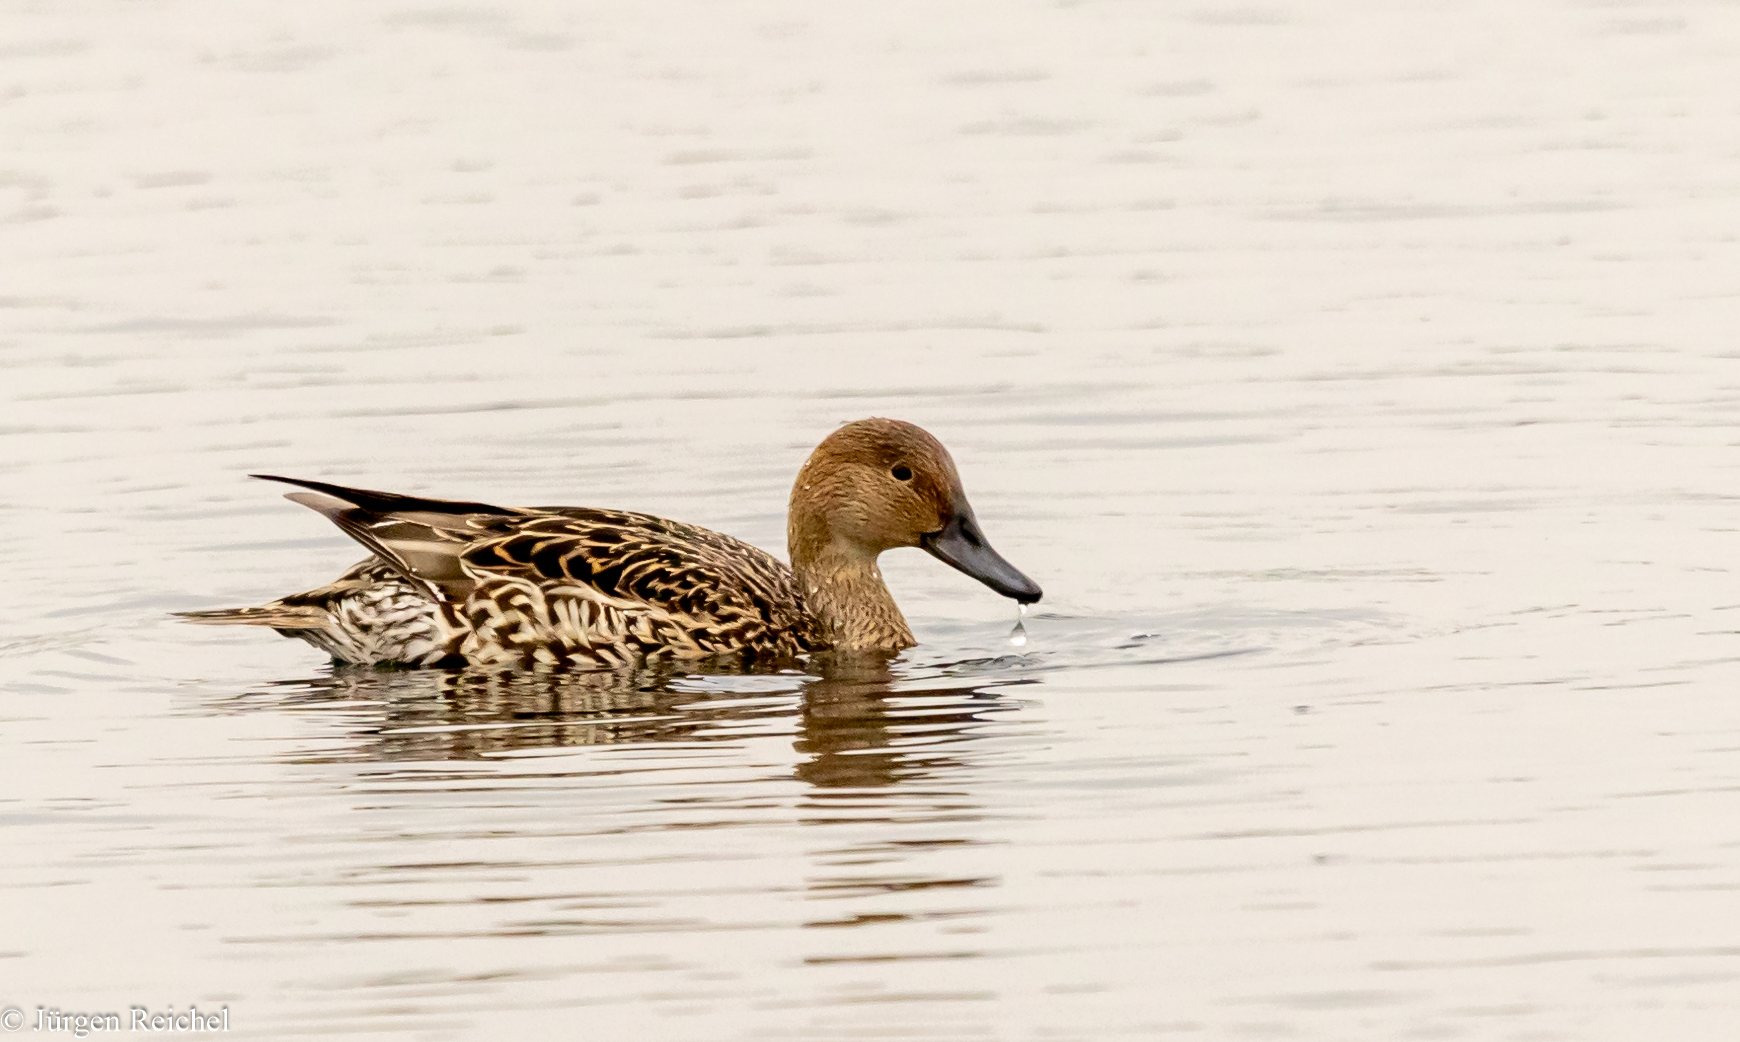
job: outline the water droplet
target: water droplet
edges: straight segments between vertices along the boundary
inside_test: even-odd
[[[1028,605],[1024,603],[1020,603],[1018,606],[1018,612],[1019,616],[1024,617],[1027,612]]]
[[[1022,647],[1027,644],[1027,637],[1023,620],[1018,617],[1016,624],[1009,634],[1008,641],[1011,646]],[[1021,614],[1025,615],[1025,605],[1021,605]]]

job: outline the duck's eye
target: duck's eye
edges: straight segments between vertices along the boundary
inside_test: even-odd
[[[898,464],[893,467],[891,471],[892,476],[897,480],[903,482],[909,481],[912,477],[912,472],[908,467],[903,464]]]

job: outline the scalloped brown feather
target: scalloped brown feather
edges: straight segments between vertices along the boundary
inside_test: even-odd
[[[760,549],[719,533],[645,514],[584,508],[526,511],[466,546],[460,556],[463,569],[476,585],[458,612],[467,633],[457,652],[471,662],[495,662],[502,656],[545,662],[587,660],[611,666],[665,658],[702,658],[730,654],[786,659],[824,646],[788,567]]]

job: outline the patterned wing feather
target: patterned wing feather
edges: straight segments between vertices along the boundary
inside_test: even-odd
[[[643,514],[584,508],[532,509],[494,536],[480,539],[462,553],[463,568],[477,587],[465,610],[480,641],[508,648],[550,647],[549,656],[589,657],[610,665],[622,654],[641,658],[700,657],[740,651],[754,654],[791,655],[813,648],[820,641],[787,567],[758,548],[715,532]]]
[[[480,503],[427,499],[270,475],[252,476],[298,486],[310,491],[289,494],[287,498],[320,512],[408,581],[425,590],[432,599],[446,603],[461,602],[473,592],[472,582],[459,563],[463,551],[478,539],[500,532],[520,516],[520,511]]]

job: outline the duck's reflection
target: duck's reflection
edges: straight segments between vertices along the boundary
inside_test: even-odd
[[[803,671],[701,674],[497,673],[337,669],[317,679],[273,684],[207,708],[263,711],[319,724],[290,761],[338,766],[317,773],[395,794],[389,822],[363,838],[389,845],[346,852],[345,879],[418,881],[411,895],[371,891],[366,907],[395,910],[415,924],[431,901],[475,908],[491,937],[720,929],[736,921],[728,894],[767,895],[789,922],[809,929],[865,928],[864,943],[801,942],[806,963],[978,957],[986,953],[965,936],[1000,906],[989,895],[1002,881],[974,823],[988,816],[978,775],[992,746],[982,738],[1007,731],[1022,667],[1002,661],[920,667],[888,657],[817,658]],[[459,811],[430,830],[396,810],[405,794],[433,795],[447,790],[465,793],[460,803],[421,804]],[[406,844],[468,842],[505,837],[532,841],[425,858],[406,854]],[[507,890],[482,901],[473,892],[478,868]]]
[[[339,725],[344,740],[319,752],[293,757],[299,762],[436,762],[477,760],[568,747],[633,744],[726,742],[789,734],[800,757],[793,774],[821,791],[885,787],[950,771],[965,763],[959,744],[977,737],[991,718],[1016,706],[1000,689],[1021,680],[993,671],[978,679],[949,676],[946,668],[904,675],[889,655],[819,656],[807,669],[761,673],[393,671],[338,667],[324,677],[278,683],[225,701],[230,708],[271,707],[317,711]]]
[[[799,712],[799,730],[793,747],[805,756],[793,774],[822,789],[874,788],[919,778],[962,765],[962,761],[942,747],[972,738],[985,717],[1007,707],[992,689],[939,687],[905,683],[893,671],[890,655],[861,656],[818,661],[820,675],[805,686]]]

